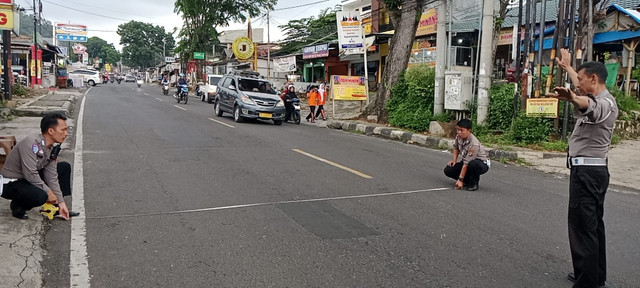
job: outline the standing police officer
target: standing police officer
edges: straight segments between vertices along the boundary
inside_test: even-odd
[[[547,95],[574,104],[574,116],[577,120],[569,141],[568,166],[571,170],[568,221],[569,238],[574,272],[569,274],[569,280],[575,283],[573,287],[604,287],[606,279],[606,266],[605,231],[603,219],[605,195],[609,184],[609,174],[607,166],[607,156],[616,119],[618,115],[618,109],[615,99],[606,88],[605,82],[608,74],[604,64],[597,62],[586,62],[578,68],[576,73],[569,64],[571,56],[564,48],[561,54],[563,59],[558,61],[560,67],[566,69],[581,93],[588,96],[579,96],[569,89],[562,87],[555,87],[555,93]]]
[[[2,197],[11,200],[10,208],[14,217],[21,219],[28,219],[26,211],[42,205],[46,202],[59,205],[59,216],[67,221],[70,216],[77,216],[78,212],[70,212],[63,197],[71,194],[70,180],[71,176],[71,165],[66,162],[57,162],[60,146],[54,143],[63,143],[68,134],[68,127],[65,121],[66,117],[60,114],[50,114],[43,117],[41,121],[41,134],[28,136],[18,142],[16,146],[11,150],[0,173],[3,177],[4,183]]]

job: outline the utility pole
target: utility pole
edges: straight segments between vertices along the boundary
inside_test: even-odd
[[[4,89],[4,95],[3,100],[12,100],[12,84],[10,80],[11,66],[11,36],[12,30],[2,30],[3,41],[2,58],[2,63],[4,67],[3,74],[4,84],[5,82]]]
[[[446,23],[445,19],[446,12],[447,0],[439,0],[437,6],[438,23],[437,21],[436,50],[435,88],[434,103],[434,115],[441,114],[444,112],[444,93],[446,56],[446,47],[447,49],[446,40]]]
[[[588,10],[588,24],[587,43],[586,52],[587,50],[586,61],[588,62],[593,61],[593,39],[594,35],[593,20],[593,0],[588,0],[588,6],[586,7]],[[629,57],[632,57],[631,53]]]
[[[481,125],[486,124],[489,108],[490,101],[489,96],[489,92],[491,85],[492,71],[493,73],[492,53],[492,49],[494,21],[494,0],[484,0],[483,2],[482,27],[483,33],[481,41],[482,52],[480,58],[480,62],[478,92],[478,100],[477,123]]]
[[[34,25],[33,30],[33,47],[31,50],[32,53],[31,58],[31,64],[34,68],[35,69],[30,69],[31,87],[34,87],[36,83],[37,65],[36,55],[37,53],[37,27],[36,0],[33,0],[33,21]]]
[[[270,38],[270,12],[271,11],[267,10],[267,34],[268,38],[267,51],[267,58],[268,56],[267,63],[267,80],[270,81]]]
[[[541,90],[541,69],[542,59],[544,47],[543,48],[544,42],[545,14],[546,4],[546,0],[542,0],[541,7],[541,17],[539,33],[539,38],[538,57],[536,63],[536,83],[535,98],[539,98]],[[551,75],[553,71],[548,71],[548,74]],[[560,22],[559,18],[556,22]],[[552,69],[551,65],[549,69]],[[555,28],[558,30],[558,27]]]
[[[517,32],[516,41],[516,47],[514,47],[516,50],[516,60],[515,58],[516,63],[515,67],[516,71],[514,72],[515,78],[515,83],[517,83],[516,88],[514,92],[514,101],[513,103],[514,113],[513,117],[516,118],[518,114],[519,109],[518,104],[518,100],[519,96],[518,94],[522,88],[521,75],[520,71],[521,67],[521,43],[522,13],[523,8],[522,1],[524,0],[518,0],[518,20],[516,32]]]

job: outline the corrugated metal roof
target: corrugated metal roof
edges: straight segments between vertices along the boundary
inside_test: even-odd
[[[557,20],[558,6],[558,0],[547,0],[545,10],[545,22],[553,22]],[[518,17],[518,6],[508,11],[504,21],[502,25],[503,28],[510,27],[517,25]],[[618,5],[623,8],[632,9],[640,7],[640,0],[610,0],[607,5]],[[536,16],[536,22],[540,22],[541,17],[540,12],[542,3],[537,1],[536,6],[537,11]],[[524,18],[526,10],[523,7],[523,13],[522,17]],[[599,6],[595,6],[599,8]]]

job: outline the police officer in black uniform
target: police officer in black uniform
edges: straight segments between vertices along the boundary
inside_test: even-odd
[[[569,239],[574,272],[569,274],[568,279],[574,283],[574,288],[587,288],[605,287],[606,269],[605,229],[603,220],[605,195],[609,184],[609,174],[607,164],[607,156],[613,131],[618,114],[618,109],[615,98],[607,90],[605,82],[608,74],[605,65],[599,62],[586,62],[574,71],[569,63],[571,57],[567,50],[561,51],[562,60],[556,59],[561,67],[567,70],[577,88],[584,96],[577,95],[569,89],[562,87],[555,87],[555,93],[547,95],[573,104],[576,123],[569,141],[568,166],[571,170],[568,221]]]

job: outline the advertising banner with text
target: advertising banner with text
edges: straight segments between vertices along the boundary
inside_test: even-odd
[[[357,76],[351,76],[333,75],[331,78],[332,95],[334,100],[338,101],[341,100],[347,100],[366,101],[367,97],[366,92],[365,77]]]

